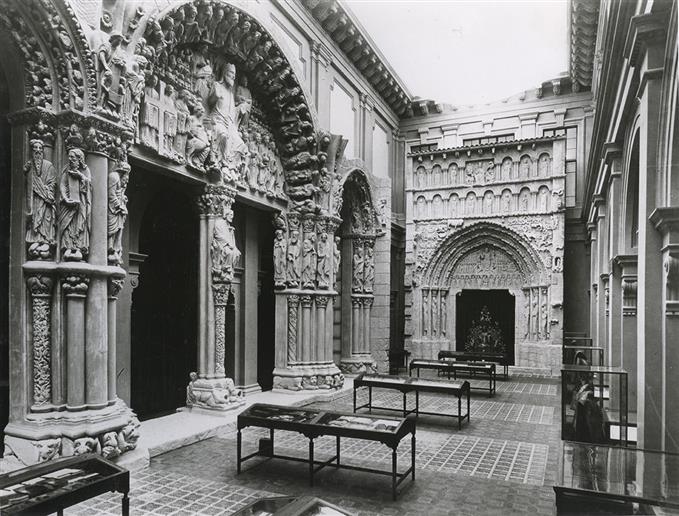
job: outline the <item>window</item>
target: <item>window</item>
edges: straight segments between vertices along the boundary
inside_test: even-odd
[[[576,192],[577,170],[577,127],[561,127],[563,128],[547,129],[543,131],[543,137],[566,136],[566,186],[565,199],[566,207],[572,207],[576,206]]]
[[[506,135],[501,135],[481,137],[477,138],[465,139],[463,141],[463,146],[472,146],[489,144],[505,142],[509,141],[514,140],[514,134],[504,134]]]

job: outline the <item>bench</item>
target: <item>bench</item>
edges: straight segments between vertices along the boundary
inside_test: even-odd
[[[499,353],[473,352],[468,351],[441,350],[438,354],[438,360],[454,360],[468,362],[492,362],[503,367],[504,380],[508,379],[508,369],[509,363],[507,355]]]
[[[465,419],[469,422],[470,414],[470,386],[469,382],[436,381],[418,378],[409,378],[379,374],[370,374],[362,373],[354,379],[353,404],[354,412],[363,408],[374,409],[402,411],[404,417],[413,413],[417,416],[421,414],[433,415],[458,418],[458,429],[461,429],[462,423]],[[447,414],[419,411],[419,392],[447,394],[457,397],[457,414]],[[372,403],[372,388],[394,389],[403,393],[403,409],[390,407],[376,406]],[[368,402],[357,407],[357,390],[362,387],[368,387]],[[406,395],[410,392],[415,392],[415,409],[407,409]],[[462,396],[466,396],[466,413],[462,414]]]
[[[392,482],[392,498],[396,500],[398,486],[409,476],[415,480],[416,430],[416,420],[414,416],[399,418],[385,416],[359,415],[350,413],[299,408],[257,403],[248,408],[237,416],[237,473],[241,474],[241,463],[256,456],[302,462],[308,465],[309,485],[313,487],[315,474],[326,466],[391,476]],[[340,446],[342,437],[381,442],[392,450],[392,467],[390,471],[348,465],[340,462]],[[274,430],[281,430],[299,432],[309,439],[308,459],[276,454],[274,446]],[[242,430],[247,427],[269,428],[269,439],[260,439],[258,451],[242,457]],[[329,459],[320,461],[314,458],[314,439],[323,436],[336,436],[335,455]],[[402,439],[411,433],[411,466],[405,471],[398,474],[397,461],[397,449]]]
[[[490,398],[496,391],[496,364],[491,362],[465,362],[446,360],[437,360],[415,359],[411,361],[409,368],[410,377],[415,368],[419,379],[420,369],[433,369],[447,374],[449,380],[452,372],[453,378],[457,379],[458,372],[466,373],[473,376],[480,374],[488,376],[488,387],[476,386],[470,387],[474,389],[487,391]]]
[[[64,509],[96,496],[109,492],[118,492],[123,494],[122,503],[122,516],[129,516],[129,471],[111,462],[96,454],[84,454],[79,456],[57,459],[0,475],[0,515],[21,514],[44,515],[56,512],[61,516]]]

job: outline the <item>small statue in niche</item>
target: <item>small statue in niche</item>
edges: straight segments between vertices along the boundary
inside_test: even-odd
[[[504,213],[509,213],[511,208],[510,206],[511,204],[511,200],[512,196],[510,192],[505,190],[502,194],[501,199],[501,212]]]
[[[139,118],[139,114],[145,83],[145,77],[142,68],[146,66],[147,62],[146,58],[142,56],[135,56],[125,74],[125,90],[123,98],[121,111],[123,115],[123,121],[128,127],[133,128],[135,141],[139,142],[138,126]]]
[[[541,317],[541,323],[540,328],[542,335],[545,339],[549,338],[548,310],[547,293],[547,289],[543,287],[542,292]]]
[[[286,274],[286,249],[287,251],[283,230],[279,229],[275,231],[275,237],[273,249],[274,265],[274,282],[275,286],[280,288],[285,286]]]
[[[532,300],[531,314],[532,322],[532,332],[534,337],[540,339],[539,324],[539,311],[538,296],[538,292],[536,289],[533,293]]]
[[[173,157],[174,151],[174,145],[178,127],[177,122],[177,115],[175,106],[174,89],[171,84],[166,84],[164,90],[164,94],[161,100],[163,107],[163,139],[160,154],[167,157]]]
[[[530,334],[530,322],[531,318],[530,311],[530,290],[524,290],[524,339],[528,339]]]
[[[354,241],[353,247],[352,270],[353,275],[352,278],[352,290],[355,292],[363,292],[364,272],[364,260],[362,243],[359,241]]]
[[[287,249],[287,268],[288,286],[293,287],[299,286],[300,274],[300,262],[299,258],[300,254],[299,233],[297,230],[293,230],[290,234],[290,238]]]
[[[485,172],[485,181],[486,183],[493,182],[495,179],[495,165],[493,161],[489,162]]]
[[[236,245],[234,229],[232,225],[233,217],[233,211],[229,206],[224,207],[223,217],[216,218],[214,225],[211,247],[212,270],[213,280],[226,281],[231,281],[233,278],[235,267],[239,262],[241,254]]]
[[[108,259],[109,263],[118,265],[122,264],[122,235],[128,212],[127,209],[127,197],[125,193],[129,179],[130,165],[123,161],[118,164],[108,175]]]
[[[257,179],[257,190],[260,192],[266,192],[266,184],[268,180],[270,154],[269,156],[268,136],[265,132],[258,142],[258,150],[260,157]]]
[[[51,247],[55,244],[56,200],[56,172],[52,163],[44,158],[44,145],[42,141],[34,138],[30,142],[32,158],[24,166],[27,183],[27,206],[26,213],[28,226],[25,239],[29,246],[28,252],[31,257],[41,258],[45,259],[50,257]]]
[[[465,183],[469,185],[475,184],[474,183],[475,179],[474,168],[472,164],[467,164],[465,168]]]
[[[63,254],[63,259],[76,261],[81,260],[89,252],[91,208],[91,173],[85,162],[85,156],[81,149],[73,148],[68,153],[68,164],[62,172],[60,184],[60,190],[62,207],[59,216],[59,224]]]
[[[429,297],[427,291],[423,291],[422,294],[422,336],[429,336],[429,329],[430,319],[431,315],[429,309]]]
[[[312,238],[305,238],[303,244],[302,271],[302,287],[314,289],[314,281],[316,270],[316,251],[314,247]]]
[[[317,283],[319,289],[327,289],[330,285],[330,274],[331,276],[330,260],[331,250],[327,232],[322,232],[319,239],[317,251]]]
[[[373,246],[368,244],[365,249],[364,272],[364,291],[368,293],[373,292],[375,272],[374,251]]]
[[[434,291],[432,291],[432,297],[431,301],[432,309],[432,336],[435,337],[439,334],[439,323],[438,302],[437,293]]]

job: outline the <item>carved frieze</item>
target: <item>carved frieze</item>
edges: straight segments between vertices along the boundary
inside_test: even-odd
[[[291,295],[287,297],[288,301],[288,325],[287,358],[288,363],[295,362],[297,359],[297,332],[298,316],[299,296],[295,295]]]
[[[53,280],[48,276],[38,275],[27,277],[27,285],[31,300],[31,316],[33,360],[33,406],[38,407],[49,404],[51,399],[51,297]]]

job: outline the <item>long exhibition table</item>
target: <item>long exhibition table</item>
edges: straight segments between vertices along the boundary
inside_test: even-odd
[[[488,387],[476,386],[471,388],[479,390],[485,390],[491,398],[496,391],[496,364],[492,362],[466,362],[451,360],[443,360],[413,359],[409,365],[409,373],[410,377],[415,368],[419,379],[420,369],[433,369],[447,374],[449,380],[452,372],[454,380],[457,379],[458,372],[474,376],[478,374],[486,375],[488,378]]]
[[[237,474],[241,473],[241,464],[248,459],[258,456],[283,459],[308,463],[309,483],[313,487],[314,474],[327,466],[392,476],[392,496],[395,501],[397,494],[397,486],[410,475],[414,482],[415,477],[416,429],[416,420],[414,416],[403,418],[367,415],[264,404],[259,403],[251,406],[237,416]],[[392,450],[392,471],[387,471],[344,464],[340,462],[341,437],[369,440],[383,443]],[[299,432],[309,439],[308,459],[276,454],[274,446],[274,430],[282,430]],[[258,451],[242,457],[242,429],[253,426],[270,429],[269,440],[260,440]],[[314,439],[323,436],[336,436],[336,451],[334,456],[324,461],[314,459]],[[405,471],[398,474],[397,461],[397,449],[402,439],[411,433],[411,466]]]
[[[465,418],[469,422],[470,406],[470,384],[466,381],[462,382],[441,380],[435,380],[379,374],[367,374],[363,373],[354,378],[353,406],[354,412],[362,408],[375,409],[402,411],[404,417],[413,413],[417,416],[421,414],[455,417],[458,421],[459,430]],[[448,414],[419,411],[419,392],[437,393],[451,395],[457,398],[457,414]],[[372,388],[394,389],[403,393],[403,405],[402,409],[390,407],[376,406],[372,403]],[[357,390],[362,387],[368,387],[368,403],[357,406]],[[406,395],[410,392],[415,392],[415,408],[408,410],[406,404]],[[466,413],[462,413],[462,396],[466,396]]]

